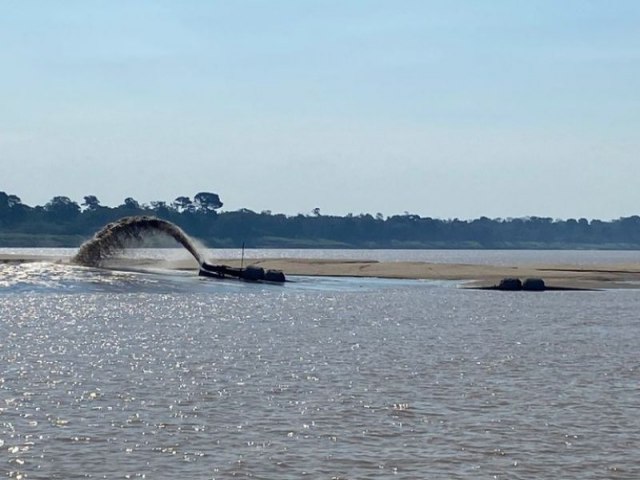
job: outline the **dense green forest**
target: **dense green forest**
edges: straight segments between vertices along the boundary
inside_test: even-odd
[[[159,201],[143,204],[130,197],[115,207],[103,206],[94,194],[86,196],[80,204],[64,196],[56,196],[43,206],[25,205],[18,196],[0,191],[0,247],[77,247],[106,224],[122,217],[136,215],[153,215],[173,222],[209,247],[239,247],[244,241],[248,247],[347,248],[553,248],[640,249],[640,217],[635,216],[609,221],[578,219],[555,220],[551,218],[535,217],[500,219],[481,218],[470,220],[429,218],[408,213],[385,217],[381,213],[338,216],[322,215],[319,209],[303,214],[289,216],[268,211],[256,212],[246,209],[235,211],[219,211],[223,205],[218,193],[200,192],[193,197],[181,196],[171,202]]]

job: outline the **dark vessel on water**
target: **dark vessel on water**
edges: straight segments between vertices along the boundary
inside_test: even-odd
[[[250,282],[264,282],[281,284],[287,281],[283,272],[279,270],[266,270],[261,267],[254,266],[250,266],[243,268],[230,267],[225,265],[212,265],[202,261],[199,271],[200,276],[222,279],[232,278]]]

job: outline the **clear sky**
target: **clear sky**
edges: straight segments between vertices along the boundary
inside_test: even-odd
[[[163,1],[159,0],[2,0],[0,18],[0,190],[18,195],[28,205],[42,205],[58,194],[81,202],[84,195],[94,194],[106,205],[115,206],[130,196],[143,203],[206,191],[218,192],[227,210],[246,208],[292,214],[307,213],[317,206],[325,214],[408,212],[440,218],[549,216],[556,218],[612,218],[640,214],[640,189],[637,183],[640,146],[640,1],[366,0]]]

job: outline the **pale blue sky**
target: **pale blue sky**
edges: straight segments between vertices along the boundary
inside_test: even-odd
[[[106,205],[116,205],[129,195],[142,202],[166,200],[204,190],[218,192],[227,209],[247,208],[294,214],[318,207],[325,213],[414,213],[441,218],[512,217],[529,216],[608,218],[640,214],[640,189],[635,183],[640,147],[640,1],[426,1],[188,1],[5,0],[0,2],[0,167],[0,190],[19,195],[26,204],[43,204],[57,194],[79,201],[93,193]]]

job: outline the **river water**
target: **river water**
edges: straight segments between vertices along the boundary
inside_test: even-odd
[[[118,272],[50,263],[0,264],[0,473],[9,478],[108,478],[401,479],[529,479],[533,478],[640,479],[640,320],[640,297],[637,290],[610,290],[595,292],[505,292],[464,290],[452,282],[297,277],[284,286],[222,282],[170,271]],[[598,253],[569,252],[564,263],[591,263]],[[634,252],[602,252],[626,262]],[[361,251],[362,259],[381,254],[393,260],[393,252],[377,253]],[[400,260],[417,253],[396,252]]]

